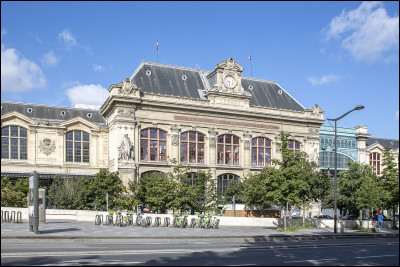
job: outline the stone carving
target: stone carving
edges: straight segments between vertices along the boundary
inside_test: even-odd
[[[117,111],[118,115],[127,116],[135,115],[134,114],[134,109],[128,109],[130,108],[122,109],[124,108],[119,108]]]
[[[177,134],[173,134],[172,137],[172,145],[174,146],[178,146],[179,144],[179,135]]]
[[[46,138],[41,141],[40,142],[39,147],[42,152],[47,155],[48,155],[55,151],[56,148],[54,140],[52,143],[50,139]]]
[[[141,90],[135,84],[131,82],[129,78],[127,78],[116,86],[119,87],[118,92],[119,94],[123,94],[128,95],[133,94],[134,91]]]
[[[245,140],[244,143],[244,149],[246,150],[250,150],[250,140]]]
[[[210,148],[215,148],[216,146],[216,137],[210,137],[209,140]]]
[[[316,103],[310,110],[312,115],[312,116],[317,117],[322,117],[324,112]]]
[[[125,134],[125,136],[121,143],[121,144],[118,148],[118,159],[121,160],[125,161],[134,160],[134,147],[131,142],[129,136],[128,138],[128,134]]]

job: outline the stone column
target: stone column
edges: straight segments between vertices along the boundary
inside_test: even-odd
[[[171,150],[170,158],[173,159],[175,158],[179,164],[179,151],[180,129],[179,125],[176,124],[172,125],[171,125],[171,136],[170,134],[171,140],[171,147],[170,152]]]
[[[250,132],[248,131],[243,134],[244,147],[243,162],[243,166],[249,168],[251,167],[251,142],[252,136]]]
[[[217,138],[218,132],[214,129],[216,128],[209,128],[209,132],[208,130],[209,136],[208,140],[209,146],[209,154],[208,152],[209,164],[210,166],[214,166],[217,164],[216,155],[216,150]],[[215,176],[215,172],[214,170],[213,176]]]

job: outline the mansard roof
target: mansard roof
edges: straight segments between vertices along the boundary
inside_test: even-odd
[[[367,139],[366,142],[367,147],[368,147],[376,143],[377,143],[383,146],[384,147],[392,147],[393,150],[395,150],[399,148],[399,140],[394,139],[390,139],[374,137],[371,137]]]
[[[215,75],[209,75],[211,71],[202,70],[157,63],[152,62],[142,61],[130,78],[133,83],[140,87],[142,92],[147,93],[167,95],[199,99],[205,99],[204,95],[215,83]],[[287,110],[302,111],[306,109],[278,84],[273,81],[252,78],[242,76],[241,79],[243,88],[251,93],[252,97],[250,101],[250,106],[259,106]]]
[[[78,117],[82,118],[88,121],[101,127],[106,127],[106,120],[102,116],[99,110],[95,109],[86,109],[44,105],[24,103],[20,103],[4,101],[1,101],[1,113],[2,115],[10,112],[15,111],[20,113],[38,122],[43,123],[47,121],[50,123],[55,124],[72,119]]]

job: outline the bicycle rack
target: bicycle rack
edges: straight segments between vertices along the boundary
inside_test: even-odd
[[[9,218],[10,220],[9,215],[9,211],[4,211],[4,215],[2,212],[2,222],[9,222]]]
[[[10,218],[9,222],[14,222],[15,224],[15,218],[16,212],[15,211],[11,211]]]
[[[18,211],[16,217],[16,222],[18,223],[22,223],[22,212],[20,211]]]
[[[101,225],[103,222],[103,215],[96,215],[95,221],[95,225]],[[109,216],[108,214],[107,216]]]
[[[160,226],[161,222],[161,217],[155,217],[155,220],[153,226],[156,227]]]
[[[152,222],[152,217],[151,216],[147,216],[146,219],[146,224],[147,226],[151,226]]]
[[[109,225],[113,224],[113,216],[111,215],[106,215],[106,220],[105,224],[109,226]]]
[[[169,217],[165,217],[164,220],[164,224],[161,226],[165,227],[168,227],[170,224],[170,218]]]

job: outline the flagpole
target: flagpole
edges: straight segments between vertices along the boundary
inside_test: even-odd
[[[158,33],[157,35],[157,64],[158,62]]]

